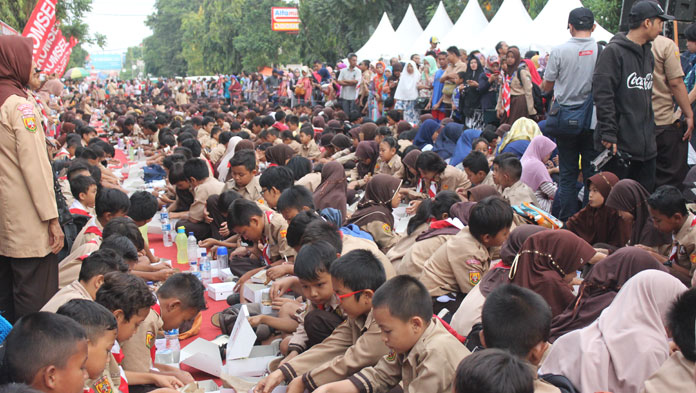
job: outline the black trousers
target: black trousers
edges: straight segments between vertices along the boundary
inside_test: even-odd
[[[619,165],[616,158],[612,158],[605,166],[602,170],[612,172],[620,179],[632,179],[640,183],[650,194],[655,190],[656,157],[645,161],[630,161],[630,165],[627,167]]]
[[[0,312],[4,318],[13,324],[24,315],[38,311],[45,305],[58,290],[58,260],[56,254],[50,253],[42,258],[14,258],[0,255]]]
[[[320,343],[329,336],[331,335],[335,328],[343,322],[343,319],[336,314],[335,313],[323,310],[312,310],[305,316],[304,321],[305,330],[308,337],[307,349],[308,349],[315,345]]]
[[[673,124],[656,127],[657,156],[656,161],[656,179],[655,186],[671,185],[683,190],[682,182],[689,170],[687,162],[688,150],[688,141],[683,141],[682,139],[686,130],[686,122],[676,122]]]

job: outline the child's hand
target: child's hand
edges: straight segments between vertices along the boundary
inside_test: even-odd
[[[283,373],[279,370],[276,370],[260,381],[254,388],[253,393],[270,393],[279,385],[285,380]]]
[[[284,264],[277,266],[271,268],[266,271],[266,276],[268,281],[272,281],[280,278],[288,274],[292,274],[294,271],[294,265],[287,263],[289,264]]]
[[[304,383],[302,379],[302,377],[295,377],[288,386],[286,392],[287,393],[302,393],[304,392],[306,388]]]
[[[271,299],[275,300],[282,297],[281,296],[290,290],[298,281],[298,277],[286,277],[281,279],[274,281],[271,287],[270,294]]]
[[[219,230],[220,235],[226,238],[227,237],[230,235],[230,232],[227,226],[227,222],[226,221],[222,223]]]
[[[406,209],[406,213],[410,215],[415,214],[415,213],[419,206],[421,202],[422,201],[411,201]]]
[[[256,273],[255,269],[247,272],[239,278],[233,289],[233,292],[238,293],[240,293],[242,286]]]
[[[256,327],[260,324],[262,323],[264,315],[258,315],[254,316],[248,317],[248,320],[250,324],[252,327]]]
[[[158,281],[165,281],[171,276],[177,272],[176,270],[172,269],[163,269],[153,273],[153,278]]]
[[[190,373],[179,369],[174,372],[174,375],[181,381],[185,384],[187,384],[195,382],[195,381],[191,374]]]
[[[213,238],[208,238],[198,242],[198,246],[202,248],[206,248],[206,249],[211,247],[217,245],[217,240]]]
[[[178,389],[186,385],[177,378],[173,376],[164,375],[158,374],[152,374],[153,382],[156,386],[166,388]]]

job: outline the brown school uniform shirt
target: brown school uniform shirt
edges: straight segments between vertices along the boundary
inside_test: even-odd
[[[510,205],[513,206],[521,204],[524,202],[528,202],[534,204],[535,206],[539,206],[537,199],[534,192],[532,191],[530,187],[525,184],[521,181],[518,181],[511,186],[505,189],[501,192],[502,196],[509,201]]]
[[[95,240],[99,246],[101,244],[103,227],[95,215],[87,224],[86,224],[78,234],[72,246],[71,250],[71,254],[75,252],[79,247],[91,241]]]
[[[306,145],[301,145],[298,155],[305,157],[311,160],[315,160],[321,155],[321,151],[314,140],[310,140],[310,142]]]
[[[307,389],[314,390],[319,386],[344,379],[366,367],[374,366],[389,351],[381,338],[381,331],[370,311],[367,315],[356,319],[349,318],[334,329],[333,333],[323,341],[279,367],[287,382],[301,375]]]
[[[432,318],[429,325],[411,350],[404,354],[397,354],[392,351],[381,359],[375,366],[363,369],[352,376],[348,378],[361,393],[386,392],[403,382],[403,392],[414,393],[426,392],[439,393],[449,393],[453,391],[453,384],[457,367],[463,358],[469,355],[470,351],[449,332],[437,318]]]
[[[63,288],[69,285],[79,278],[79,274],[84,257],[99,249],[100,241],[92,240],[80,246],[59,262],[58,268],[59,288]]]
[[[413,245],[403,258],[401,264],[396,268],[397,274],[406,274],[418,279],[422,273],[424,264],[446,241],[452,237],[452,235],[439,235],[413,243]]]
[[[259,181],[259,176],[255,176],[246,186],[242,187],[238,187],[233,179],[228,180],[223,188],[222,192],[232,190],[238,192],[243,198],[248,200],[255,201],[263,200],[262,191]]]
[[[55,198],[52,169],[47,155],[44,131],[41,124],[42,115],[31,94],[27,99],[14,94],[6,99],[0,108],[0,255],[16,258],[43,258],[51,252],[48,230],[49,221],[58,217]]]
[[[388,162],[384,162],[381,158],[378,158],[375,167],[374,174],[386,174],[391,175],[398,178],[403,178],[404,172],[404,167],[401,161],[401,159],[398,155],[394,155]]]
[[[495,183],[493,177],[493,172],[492,170],[488,172],[488,173],[484,179],[481,183],[483,185],[489,185],[495,187],[498,191],[500,188]]]
[[[686,359],[682,353],[679,351],[672,354],[652,376],[644,382],[643,393],[689,392],[696,392],[696,381],[693,379],[696,371],[696,364]]]
[[[288,346],[288,351],[296,351],[298,354],[304,352],[307,348],[307,343],[309,339],[305,329],[304,320],[306,315],[310,312],[318,309],[320,309],[309,301],[306,301],[304,305],[298,310],[297,314],[293,317],[299,324],[295,332],[290,339]],[[340,308],[340,302],[337,296],[333,295],[328,303],[325,303],[322,310],[333,313],[343,318],[343,314]]]
[[[471,182],[465,172],[454,167],[448,164],[444,172],[440,175],[440,180],[438,183],[438,192],[447,190],[455,192],[460,188],[467,190],[472,186]]]
[[[112,352],[108,357],[106,366],[101,376],[94,380],[89,380],[85,381],[85,386],[92,389],[96,393],[118,393],[121,380],[120,368]]]
[[[90,295],[84,287],[79,281],[75,280],[69,285],[64,287],[55,294],[39,311],[50,312],[55,313],[60,307],[71,300],[76,299],[93,300]]]
[[[197,222],[205,222],[205,209],[208,198],[212,195],[220,194],[225,186],[225,184],[212,177],[208,177],[194,189],[194,200],[190,207],[188,216],[190,221]]]
[[[226,149],[225,145],[221,144],[217,144],[212,150],[209,155],[210,162],[214,164],[219,164],[219,162],[223,157],[225,155]]]
[[[678,265],[683,268],[688,269],[692,276],[696,266],[696,216],[690,212],[678,233],[674,235],[674,241],[673,250],[676,246],[676,253],[673,257]]]
[[[537,377],[535,377],[534,381],[534,393],[561,393],[560,389],[553,385]],[[537,375],[534,369],[535,376]]]
[[[370,251],[381,263],[385,271],[387,281],[388,280],[396,275],[395,269],[387,256],[382,252],[374,241],[345,234],[342,234],[342,241],[343,245],[342,250],[342,256],[351,251],[358,249]]]
[[[69,181],[66,176],[65,178],[61,179],[59,179],[59,183],[62,193],[66,200],[66,204],[70,207],[75,200],[71,192]]]
[[[386,253],[399,241],[400,237],[389,224],[381,221],[373,221],[360,227],[360,229],[371,234],[375,242],[383,253]]]
[[[290,146],[295,152],[295,154],[300,154],[302,146],[300,143],[295,140],[293,140],[287,145]]]
[[[300,185],[305,187],[312,192],[314,192],[321,182],[321,173],[316,172],[310,173],[295,181],[295,185]]]
[[[471,235],[469,228],[465,227],[456,235],[451,237],[425,262],[420,279],[433,297],[439,296],[454,292],[466,294],[479,282],[484,273],[488,270],[490,262],[490,255],[486,247]]]
[[[674,41],[664,36],[658,35],[652,43],[651,49],[654,57],[654,61],[652,97],[652,103],[656,125],[661,126],[673,124],[680,117],[674,110],[674,103],[671,90],[669,87],[669,81],[678,78],[683,78],[684,74],[681,64],[679,50]]]
[[[394,267],[398,270],[398,266],[402,263],[404,257],[416,243],[416,239],[423,231],[427,230],[429,226],[428,223],[424,223],[419,226],[409,235],[406,233],[400,239],[386,254],[389,259]]]
[[[264,221],[263,238],[260,243],[259,246],[262,251],[268,244],[269,255],[272,263],[277,260],[295,256],[296,254],[295,250],[288,245],[286,237],[288,224],[281,215],[270,210],[263,212],[264,216]]]
[[[127,371],[142,372],[149,372],[152,366],[151,354],[150,350],[155,344],[156,338],[163,325],[162,319],[158,313],[151,309],[148,315],[138,328],[135,334],[121,345],[123,351],[124,357],[122,364],[123,369]]]

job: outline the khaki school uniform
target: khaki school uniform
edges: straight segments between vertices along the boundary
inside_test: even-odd
[[[528,186],[521,181],[518,181],[509,187],[504,189],[501,194],[504,198],[508,200],[511,206],[522,204],[524,202],[528,202],[534,204],[535,206],[539,206],[534,191]]]
[[[381,338],[381,331],[370,311],[366,316],[362,316],[357,319],[349,318],[337,327],[330,336],[323,341],[279,367],[288,382],[296,377],[301,376],[308,390],[315,390],[318,386],[344,379],[366,367],[374,366],[389,351]]]
[[[696,392],[696,382],[694,378],[696,370],[696,364],[686,359],[681,352],[674,352],[650,378],[645,381],[643,393],[689,392]]]
[[[210,149],[214,148],[217,144],[217,141],[211,137],[209,133],[202,128],[198,130],[197,138],[200,143],[202,148],[205,149]]]
[[[74,196],[72,194],[70,186],[69,181],[66,176],[65,178],[60,178],[59,181],[58,181],[62,192],[68,206],[72,205],[72,204],[75,200]]]
[[[406,274],[418,279],[421,276],[425,262],[449,239],[454,235],[439,235],[430,238],[415,242],[403,259],[400,265],[396,268],[397,274]]]
[[[470,351],[449,332],[437,318],[432,318],[428,326],[412,349],[407,354],[397,354],[392,351],[381,359],[375,366],[364,369],[353,375],[349,379],[361,393],[386,392],[402,382],[404,392],[413,393],[420,392],[449,393],[453,391],[453,384],[457,368],[462,359],[469,355]]]
[[[683,268],[688,270],[692,276],[696,265],[696,216],[690,212],[678,233],[674,235],[674,247],[676,247],[676,252],[670,258],[672,262],[677,264]]]
[[[263,199],[261,187],[259,181],[259,176],[255,176],[246,186],[242,187],[238,187],[233,179],[228,180],[223,188],[222,192],[232,190],[237,192],[245,199],[253,201],[258,201]]]
[[[307,301],[304,306],[302,311],[298,310],[298,314],[294,318],[299,324],[296,330],[292,336],[288,344],[288,351],[295,351],[299,354],[304,352],[307,348],[309,340],[309,337],[305,329],[304,320],[305,317],[309,312],[320,309],[309,301]],[[337,296],[333,295],[328,303],[324,304],[322,310],[333,313],[339,316],[343,317],[343,314],[340,308],[340,302]]]
[[[394,268],[398,270],[398,267],[401,263],[405,255],[409,253],[410,249],[413,247],[416,242],[416,239],[421,233],[429,228],[429,223],[423,223],[414,230],[410,235],[406,234],[386,253],[387,257],[391,262]]]
[[[295,140],[293,140],[287,145],[290,146],[295,152],[295,154],[300,154],[302,146],[300,143]]]
[[[271,259],[265,262],[269,264],[277,260],[292,257],[296,255],[295,250],[288,245],[286,237],[288,225],[282,215],[271,211],[264,211],[264,222],[263,237],[259,245],[265,260],[266,256]]]
[[[55,313],[60,307],[71,300],[76,299],[93,300],[86,289],[79,281],[75,280],[69,285],[64,287],[51,298],[47,304],[43,306],[40,311],[51,312]]]
[[[98,246],[101,244],[103,227],[97,217],[93,217],[82,229],[78,234],[72,246],[71,250],[71,254],[75,252],[79,247],[91,241],[96,241]]]
[[[387,280],[388,280],[396,275],[395,269],[389,259],[379,248],[375,242],[368,239],[356,237],[351,235],[343,234],[342,239],[343,246],[342,249],[342,256],[353,250],[360,249],[372,252],[381,263],[385,271]]]
[[[217,144],[212,150],[209,154],[209,158],[211,163],[215,164],[219,164],[219,162],[223,157],[225,155],[226,149],[225,145],[221,144]]]
[[[142,372],[149,372],[152,366],[151,348],[154,348],[156,338],[163,325],[163,321],[160,315],[152,308],[148,315],[138,328],[132,337],[121,345],[124,356],[122,363],[122,367],[127,371]]]
[[[81,269],[83,259],[93,252],[99,249],[99,242],[95,240],[91,240],[76,249],[67,256],[61,261],[59,263],[58,269],[59,288],[63,288],[68,286],[79,278],[79,273]]]
[[[221,194],[225,184],[212,177],[208,177],[194,189],[194,200],[190,207],[188,217],[190,221],[197,222],[204,222],[206,217],[205,214],[205,209],[208,198],[212,195],[217,195]]]
[[[89,380],[85,381],[85,386],[91,388],[96,393],[118,393],[121,380],[121,372],[119,364],[114,357],[114,353],[110,353],[104,370],[100,376],[94,380]],[[114,344],[118,346],[118,343]]]
[[[310,140],[310,142],[306,145],[302,144],[299,151],[298,155],[313,160],[317,159],[321,154],[321,152],[314,140]]]
[[[388,162],[384,162],[381,158],[378,158],[375,167],[374,174],[386,174],[391,175],[400,179],[403,178],[405,168],[401,161],[401,159],[398,155],[394,155]]]
[[[447,190],[455,192],[458,189],[462,188],[467,191],[472,186],[471,182],[465,172],[454,167],[448,164],[444,171],[440,176],[440,180],[438,183],[438,192]]]
[[[399,240],[401,236],[395,232],[389,224],[381,221],[376,220],[360,227],[360,229],[371,234],[375,242],[383,253],[387,253]]]
[[[310,173],[295,181],[295,185],[300,185],[305,187],[313,193],[321,183],[321,173],[315,172],[314,173]]]
[[[467,294],[480,280],[483,275],[489,268],[490,258],[488,249],[471,234],[468,227],[464,227],[457,235],[450,237],[425,263],[420,279],[433,297],[439,296],[451,293],[460,293]]]
[[[489,185],[494,187],[498,190],[501,188],[495,184],[493,177],[493,171],[489,171],[485,178],[484,179],[481,183],[483,185]]]
[[[481,312],[486,299],[480,291],[480,287],[477,285],[473,287],[462,301],[459,307],[454,314],[451,321],[450,326],[457,331],[460,335],[467,336],[471,331],[474,324],[481,322]]]
[[[560,389],[553,385],[537,377],[534,380],[534,393],[561,393]],[[536,376],[536,370],[534,370],[535,374]]]

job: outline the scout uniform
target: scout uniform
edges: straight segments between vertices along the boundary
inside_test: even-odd
[[[399,240],[401,236],[397,234],[389,224],[378,220],[374,220],[360,227],[360,229],[372,235],[374,241],[382,252],[388,252]]]
[[[222,190],[222,192],[228,191],[230,190],[238,192],[242,197],[242,198],[253,201],[258,201],[263,199],[262,193],[262,189],[259,182],[259,176],[255,176],[246,186],[242,187],[238,187],[233,179],[228,180]]]
[[[214,164],[218,164],[219,162],[223,157],[225,155],[226,149],[225,145],[221,144],[217,144],[212,150],[209,155],[209,157],[210,161]]]
[[[433,318],[413,348],[405,354],[397,354],[392,351],[381,359],[375,366],[363,369],[348,378],[361,393],[386,392],[403,382],[403,392],[421,392],[448,393],[453,391],[453,384],[457,368],[462,359],[469,355],[470,351],[449,332],[437,318]]]
[[[415,278],[419,278],[421,276],[425,262],[444,244],[453,236],[442,234],[415,242],[408,252],[404,256],[400,265],[396,268],[397,274],[405,274],[410,275]]]
[[[380,261],[385,271],[387,281],[388,280],[396,275],[394,267],[389,259],[379,248],[375,242],[368,239],[356,237],[348,234],[341,233],[343,246],[342,249],[342,254],[344,255],[350,251],[358,249],[370,251]]]
[[[438,192],[447,190],[456,192],[456,190],[461,188],[467,191],[472,185],[465,172],[458,169],[450,165],[447,165],[444,171],[440,174],[440,178],[438,182],[431,181],[429,185],[426,183],[425,179],[420,179],[414,191],[409,190],[408,199],[413,199],[434,198]]]
[[[540,378],[539,379],[535,369],[533,370],[535,377],[533,386],[534,388],[534,393],[561,393],[561,390],[557,387],[548,382],[547,382]]]
[[[696,266],[696,216],[690,212],[683,225],[677,233],[673,235],[673,244],[672,251],[669,258],[669,261],[676,264],[690,272],[692,276]]]
[[[259,244],[262,254],[263,260],[268,267],[277,260],[295,256],[296,254],[295,250],[288,245],[286,237],[288,224],[280,214],[275,213],[271,210],[263,211],[264,225],[262,238]]]
[[[93,300],[85,287],[77,280],[64,287],[51,298],[48,303],[46,303],[40,311],[51,312],[55,313],[60,307],[69,301],[75,299]]]
[[[197,138],[200,143],[202,148],[206,149],[210,149],[214,148],[217,144],[217,143],[214,138],[212,138],[208,132],[202,128],[198,130]]]
[[[344,317],[339,306],[340,302],[335,294],[328,303],[317,306],[308,301],[299,308],[297,314],[293,317],[299,324],[295,332],[290,339],[288,346],[288,351],[295,351],[299,354],[304,352],[307,348],[309,339],[308,335],[305,329],[304,318],[310,312],[316,310],[320,310],[334,313],[339,316]]]
[[[681,392],[696,391],[696,381],[693,379],[696,371],[696,365],[694,362],[687,360],[681,352],[677,351],[672,354],[650,378],[645,381],[643,393]]]
[[[402,236],[398,243],[393,246],[386,254],[393,266],[394,266],[396,270],[403,260],[404,256],[409,253],[410,249],[413,247],[416,242],[416,238],[424,231],[428,229],[428,223],[424,223],[419,226],[409,235]]]
[[[122,363],[123,368],[128,371],[141,372],[149,372],[154,363],[156,347],[155,342],[157,336],[163,325],[163,321],[160,315],[160,308],[159,304],[155,304],[151,309],[148,315],[138,328],[135,334],[128,340],[122,343],[122,347],[124,356]]]
[[[98,245],[101,244],[103,227],[97,217],[93,217],[82,229],[78,234],[72,246],[71,250],[71,254],[75,252],[79,247],[91,241],[96,241]]]
[[[378,175],[378,173],[391,175],[398,178],[403,178],[405,168],[404,167],[399,156],[395,154],[388,162],[384,162],[381,158],[378,158],[375,167],[374,173]]]
[[[205,222],[205,208],[208,198],[212,195],[221,194],[225,184],[214,178],[209,176],[194,189],[194,201],[190,207],[188,216],[190,221],[201,222]]]
[[[321,385],[341,380],[366,367],[374,365],[389,351],[381,338],[381,331],[370,311],[367,315],[354,319],[349,318],[337,327],[332,334],[321,343],[314,346],[305,352],[297,356],[279,367],[287,382],[301,375],[307,389],[314,390]]]
[[[116,341],[108,358],[106,366],[101,376],[93,380],[89,380],[85,381],[85,385],[95,393],[117,393],[119,390],[123,393],[128,393],[128,387],[127,382],[121,380],[122,376],[121,372],[121,368],[115,357],[120,355],[120,349]],[[115,348],[116,353],[113,352]]]
[[[71,205],[74,201],[75,199],[71,192],[69,180],[68,181],[67,176],[64,176],[59,178],[58,182],[60,186],[61,190],[66,201],[66,204]]]
[[[310,140],[310,142],[306,145],[301,145],[299,153],[296,153],[300,156],[305,157],[311,160],[317,159],[321,154],[321,152],[318,147],[314,140]]]
[[[293,139],[288,145],[289,146],[295,151],[295,154],[300,154],[302,148],[302,144]]]
[[[64,288],[68,286],[79,278],[79,274],[82,265],[82,261],[93,252],[99,249],[101,240],[98,241],[94,239],[78,247],[61,261],[58,266],[58,276],[59,288]]]
[[[74,200],[72,204],[70,206],[69,210],[71,214],[76,214],[85,216],[94,217],[95,215],[94,208],[88,208],[83,205],[79,200]]]
[[[312,192],[314,192],[321,183],[321,173],[314,172],[306,175],[301,178],[293,183],[296,185],[304,186]]]
[[[425,263],[420,279],[428,290],[431,296],[435,297],[451,293],[468,293],[480,280],[483,275],[489,268],[490,258],[488,249],[471,234],[468,227],[464,227],[457,235],[450,237]]]
[[[489,171],[485,178],[484,179],[481,183],[483,185],[489,185],[494,187],[499,190],[500,187],[497,186],[494,181],[493,176],[493,171]]]
[[[518,181],[509,187],[504,189],[501,193],[504,198],[508,200],[511,206],[521,205],[524,202],[528,202],[538,206],[538,202],[534,192],[531,188],[521,181]]]

